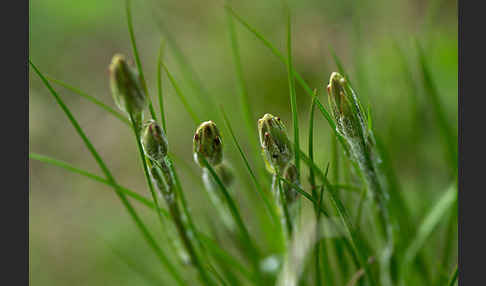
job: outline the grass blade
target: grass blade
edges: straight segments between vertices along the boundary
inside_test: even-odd
[[[159,246],[128,200],[120,188],[113,176],[100,156],[74,117],[71,112],[43,75],[29,58],[29,63],[36,73],[41,79],[48,89],[58,104],[64,112],[75,129],[96,161],[108,180],[112,185],[116,193],[122,202],[122,203],[139,229],[149,245],[153,250],[162,263],[172,275],[173,277],[179,285],[185,285],[185,282],[168,259],[163,251]]]
[[[148,103],[150,112],[153,119],[157,121],[156,114],[153,107],[151,98],[148,92],[147,84],[145,79],[141,62],[138,50],[136,43],[135,35],[133,29],[133,27],[130,0],[126,0],[125,4],[126,8],[126,15],[131,44],[133,51],[134,56],[142,85],[148,99]]]
[[[233,59],[235,68],[235,72],[237,77],[237,83],[239,91],[241,105],[247,129],[248,134],[248,138],[254,138],[253,146],[258,146],[258,141],[255,136],[252,135],[257,132],[254,124],[254,120],[252,116],[252,112],[251,107],[249,103],[248,93],[245,80],[243,74],[243,70],[241,62],[239,47],[235,28],[233,19],[229,13],[230,12],[226,12],[227,23],[230,36],[232,51]]]
[[[161,64],[167,74],[169,80],[173,86],[178,96],[186,110],[189,114],[196,125],[201,121],[192,108],[182,92],[179,86],[172,75],[169,71],[165,64],[162,61]]]
[[[229,131],[234,143],[238,150],[245,164],[254,184],[258,191],[271,217],[273,222],[277,225],[279,225],[279,219],[275,211],[275,207],[271,203],[269,199],[257,179],[255,175],[250,166],[249,162],[246,157],[243,151],[236,138],[227,116],[222,106],[221,108],[222,114],[225,123]]]
[[[294,148],[300,151],[299,136],[298,115],[297,106],[295,86],[294,78],[292,75],[293,66],[292,55],[291,27],[291,13],[289,8],[287,6],[287,49],[288,53],[287,62],[288,80],[289,84],[290,98],[292,117],[293,130],[294,136]],[[299,152],[294,152],[295,160],[295,164],[298,174],[300,174],[300,163]],[[316,98],[314,94],[314,98]]]
[[[257,272],[259,268],[259,251],[256,245],[252,239],[246,226],[241,216],[235,203],[231,197],[228,191],[212,167],[207,161],[204,157],[200,157],[203,159],[204,167],[207,168],[211,175],[218,185],[224,197],[234,219],[239,228],[241,233],[244,238],[244,241],[247,246],[254,267]]]
[[[442,221],[446,213],[451,209],[453,205],[457,203],[458,194],[457,191],[457,186],[454,184],[446,191],[428,213],[423,220],[418,229],[415,237],[410,244],[405,253],[405,256],[402,263],[401,273],[402,277],[406,277],[406,272],[409,266],[423,247],[430,236],[439,223]]]
[[[129,120],[122,113],[107,105],[102,102],[94,97],[89,95],[81,90],[70,85],[62,81],[58,80],[46,75],[45,77],[50,81],[55,83],[61,86],[82,97],[88,100],[113,115],[117,118],[123,122],[127,124],[130,124]]]
[[[159,49],[159,52],[157,60],[157,87],[159,104],[161,119],[162,127],[167,137],[167,131],[165,115],[164,108],[164,104],[162,86],[162,73],[161,75],[162,60],[164,52],[164,42],[161,42]]]
[[[440,102],[439,92],[433,80],[428,63],[427,63],[424,52],[417,40],[416,44],[419,56],[419,63],[423,79],[424,90],[430,102],[430,107],[434,112],[438,126],[445,144],[445,151],[447,155],[447,159],[450,165],[451,169],[455,173],[457,169],[457,137],[451,128],[444,110]]]
[[[454,286],[457,280],[458,276],[458,266],[456,265],[455,269],[452,274],[450,279],[447,285],[450,286]]]
[[[30,153],[29,158],[45,163],[60,167],[68,171],[81,175],[90,179],[104,184],[110,186],[114,186],[111,182],[103,178],[89,172],[76,167],[66,162],[62,161],[43,155],[35,153]],[[156,209],[154,205],[151,200],[133,191],[119,185],[117,187],[125,194],[130,197],[142,204],[148,207]],[[164,217],[168,218],[168,212],[164,209],[160,208],[159,210]]]

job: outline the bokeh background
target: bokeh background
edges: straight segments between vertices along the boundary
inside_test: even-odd
[[[444,155],[443,141],[420,78],[415,40],[422,46],[450,126],[457,133],[457,90],[458,56],[456,1],[380,0],[359,1],[303,0],[288,2],[293,14],[293,37],[294,65],[312,87],[318,89],[322,102],[327,105],[325,89],[330,73],[337,70],[330,52],[331,46],[342,60],[359,92],[362,102],[372,107],[374,126],[386,145],[410,207],[417,221],[453,180]],[[157,262],[117,198],[109,188],[59,168],[30,160],[29,225],[30,280],[32,285],[145,285],[148,277],[165,282]],[[30,0],[29,54],[32,60],[44,73],[77,87],[114,107],[110,93],[107,68],[113,53],[123,52],[133,59],[125,15],[124,1],[116,0]],[[220,103],[224,107],[245,150],[250,152],[255,138],[247,138],[239,100],[223,0],[194,1],[145,0],[132,2],[134,26],[142,62],[152,97],[156,95],[156,61],[160,43],[170,33],[207,92],[217,104],[212,109],[214,116],[199,111],[204,120],[212,119],[222,126],[218,113]],[[55,85],[120,182],[126,186],[148,195],[134,140],[128,128],[98,107],[59,86]],[[78,136],[37,76],[31,72],[29,78],[29,151],[54,157],[99,174],[99,170]],[[235,22],[242,61],[254,121],[265,113],[278,114],[291,131],[291,115],[285,66],[249,32]],[[207,202],[201,194],[199,170],[192,160],[192,135],[195,128],[164,73],[163,84],[169,140],[192,210],[197,214],[206,214]],[[286,25],[282,0],[232,2],[235,10],[285,53]],[[174,57],[174,50],[167,46],[164,59],[188,98],[196,108],[202,107],[198,91],[191,86]],[[316,112],[316,159],[322,167],[330,160],[331,141],[329,126]],[[307,144],[309,97],[298,85],[297,94],[302,144]],[[225,154],[237,169],[244,167],[228,137]],[[403,59],[397,51],[398,45],[414,78],[413,89],[405,78]],[[244,193],[237,196],[245,214],[251,216],[250,204]],[[149,225],[157,226],[156,217],[141,207],[137,207]],[[159,227],[153,227],[153,232],[158,235]],[[435,235],[440,236],[445,230],[441,229]]]

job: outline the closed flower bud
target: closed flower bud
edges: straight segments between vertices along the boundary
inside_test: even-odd
[[[287,165],[293,157],[293,153],[291,144],[285,132],[285,127],[279,118],[267,113],[262,118],[258,120],[258,129],[260,141],[265,161],[270,172],[274,173],[280,170],[284,170]]]
[[[330,77],[329,84],[327,87],[329,103],[332,110],[332,114],[335,120],[338,131],[344,136],[350,138],[361,136],[366,140],[368,140],[368,134],[365,122],[365,118],[362,110],[357,98],[349,84],[343,76],[336,72],[333,72]]]
[[[146,123],[141,140],[144,151],[146,155],[151,159],[159,162],[167,155],[168,149],[168,144],[167,139],[163,131],[160,127],[154,120],[151,120]]]
[[[290,163],[285,170],[283,176],[286,180],[295,185],[300,187],[300,181],[298,172],[296,167],[294,164]],[[297,199],[298,193],[298,192],[294,186],[284,182],[283,184],[283,188],[286,200],[289,204],[293,202]]]
[[[211,166],[215,166],[221,163],[223,158],[222,142],[221,138],[220,133],[216,125],[213,121],[206,121],[201,124],[197,129],[194,136],[193,143],[194,160],[202,167],[205,167],[203,159],[204,157]]]
[[[139,75],[137,71],[134,67],[130,66],[124,56],[120,54],[115,54],[112,59],[109,69],[110,73],[110,85],[112,94],[115,102],[119,109],[129,114],[136,115],[142,113],[147,103],[145,92],[143,90]]]

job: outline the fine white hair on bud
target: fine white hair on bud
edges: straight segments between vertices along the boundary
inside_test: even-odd
[[[267,167],[271,173],[284,170],[287,165],[291,160],[293,156],[292,146],[287,136],[284,125],[279,118],[267,113],[262,118],[258,120],[258,128],[260,143]]]

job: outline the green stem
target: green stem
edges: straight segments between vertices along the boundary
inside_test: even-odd
[[[214,283],[206,271],[204,266],[201,262],[199,257],[188,235],[186,227],[183,221],[183,217],[177,204],[177,194],[174,190],[174,179],[169,172],[166,164],[162,163],[163,164],[157,164],[152,167],[152,175],[157,184],[157,185],[163,196],[169,208],[170,213],[177,230],[186,249],[190,256],[193,263],[199,272],[201,281],[206,285],[215,285]]]

